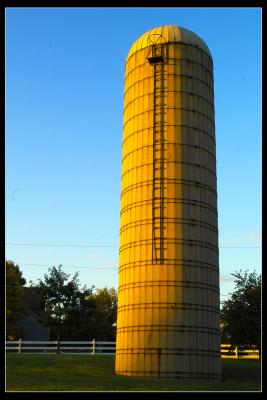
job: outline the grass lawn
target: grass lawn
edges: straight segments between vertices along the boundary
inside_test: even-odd
[[[114,366],[115,356],[106,355],[98,355],[94,356],[86,355],[71,355],[63,354],[59,355],[17,354],[7,354],[6,361],[6,391],[259,391],[261,383],[261,365],[259,361],[253,360],[222,360],[223,381],[219,384],[192,384],[179,381],[175,379],[158,379],[138,378],[121,376],[114,374]]]

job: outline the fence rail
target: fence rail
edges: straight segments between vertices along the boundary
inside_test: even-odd
[[[232,358],[237,359],[258,359],[260,358],[260,354],[258,349],[254,346],[247,348],[244,346],[238,346],[234,347],[230,344],[221,344],[221,358],[226,358],[228,359]]]
[[[116,342],[111,342],[97,341],[94,339],[90,341],[25,341],[21,339],[17,341],[6,341],[6,352],[10,353],[43,354],[49,353],[53,354],[58,352],[72,354],[101,354],[105,355],[110,354],[115,354],[116,346]],[[233,359],[259,359],[259,350],[255,347],[245,348],[244,346],[234,347],[229,344],[221,344],[221,358]]]

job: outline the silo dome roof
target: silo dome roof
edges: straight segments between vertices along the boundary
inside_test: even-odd
[[[172,42],[177,42],[189,44],[198,47],[204,51],[212,58],[211,54],[207,45],[198,35],[191,31],[185,28],[174,25],[167,25],[165,26],[160,26],[146,32],[135,41],[131,47],[128,53],[126,60],[127,61],[130,56],[137,51],[145,48],[157,43],[158,44]]]

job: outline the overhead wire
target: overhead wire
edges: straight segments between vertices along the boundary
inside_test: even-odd
[[[70,266],[62,264],[59,264],[64,268],[68,268],[85,269],[98,269],[115,270],[118,268],[116,267],[103,267],[101,266],[97,267],[85,266],[87,267]],[[26,263],[16,262],[16,264],[21,265],[35,266],[46,267],[52,267],[56,265],[52,264],[46,264],[30,263]],[[6,260],[8,260],[7,257]]]
[[[116,245],[92,245],[72,244],[57,244],[37,243],[17,243],[7,242],[6,245],[19,246],[38,246],[57,247],[84,247],[107,248],[117,248],[120,246]],[[218,246],[220,249],[225,248],[235,249],[240,248],[262,248],[262,246]]]
[[[54,244],[36,243],[6,243],[6,245],[21,246],[39,246],[58,247],[100,247],[104,248],[105,247],[116,248],[119,246],[113,245],[83,245],[77,244],[79,245],[73,244]]]

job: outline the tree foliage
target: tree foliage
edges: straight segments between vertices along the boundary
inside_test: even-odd
[[[83,307],[85,298],[86,295],[90,294],[90,290],[85,287],[81,291],[79,287],[80,285],[78,277],[78,272],[76,272],[71,280],[69,280],[70,275],[65,273],[59,264],[59,267],[54,267],[48,269],[49,273],[44,275],[44,280],[39,279],[36,288],[40,294],[44,303],[46,324],[52,328],[56,328],[57,336],[59,340],[62,328],[66,327],[72,322],[75,315],[79,315]]]
[[[7,259],[6,264],[6,336],[7,340],[18,340],[21,336],[23,332],[21,328],[19,327],[18,322],[22,319],[28,315],[28,309],[24,300],[23,287],[26,283],[26,281],[23,277],[18,265],[15,265],[13,261]]]
[[[256,272],[251,273],[249,274],[246,270],[243,274],[241,270],[232,274],[235,278],[235,290],[229,300],[224,301],[222,305],[221,316],[223,324],[222,329],[222,340],[230,343],[234,345],[255,345],[260,349],[261,341],[261,275],[257,276]]]
[[[42,281],[39,279],[35,288],[40,294],[43,300],[45,308],[46,323],[50,328],[50,339],[73,340],[86,340],[95,338],[98,340],[115,340],[115,331],[114,322],[116,321],[117,303],[117,295],[116,290],[107,288],[99,289],[94,293],[94,285],[90,288],[84,287],[80,289],[80,284],[77,271],[71,280],[70,275],[65,273],[60,266],[50,268]]]
[[[99,340],[106,341],[114,341],[116,336],[116,324],[115,326],[117,315],[117,291],[113,288],[109,288],[105,287],[102,289],[97,289],[97,291],[88,296],[87,299],[90,303],[94,305],[94,311],[91,317],[91,323],[93,328],[94,334],[93,336]]]

